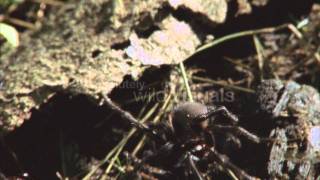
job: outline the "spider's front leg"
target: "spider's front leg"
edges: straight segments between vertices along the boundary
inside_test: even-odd
[[[165,142],[165,140],[156,132],[151,128],[140,122],[135,118],[128,112],[122,109],[117,105],[106,95],[103,96],[105,103],[109,108],[118,113],[125,119],[129,121],[132,125],[141,131],[144,132],[150,136],[154,139],[160,142]]]
[[[127,178],[124,179],[132,179],[138,175],[142,175],[144,172],[151,176],[153,175],[160,176],[164,177],[172,175],[171,172],[168,171],[158,167],[152,166],[143,162],[143,160],[136,157],[127,152],[124,152],[124,154],[126,158],[129,162],[126,163],[132,165],[131,167],[129,166],[127,170]],[[155,179],[155,177],[151,178],[146,178],[146,177],[143,179]],[[138,172],[140,173],[137,173]]]
[[[210,127],[213,131],[220,132],[230,132],[234,134],[243,136],[247,138],[249,140],[258,144],[264,141],[269,141],[270,139],[261,138],[254,134],[241,127],[232,125],[213,125]]]
[[[232,113],[224,106],[214,107],[216,106],[208,106],[207,109],[207,113],[206,113],[199,115],[193,119],[193,122],[197,122],[196,123],[204,121],[209,119],[210,117],[215,116],[221,114],[223,115],[232,121],[232,123],[236,124],[238,121],[238,117]]]
[[[234,134],[243,136],[252,141],[256,143],[260,143],[264,141],[270,141],[270,139],[261,138],[254,134],[241,127],[235,125],[238,123],[238,117],[229,111],[225,106],[215,107],[209,106],[208,108],[208,112],[204,114],[199,115],[195,117],[193,122],[201,122],[205,120],[213,121],[211,120],[214,120],[209,118],[211,117],[220,114],[224,115],[226,117],[231,120],[233,125],[217,125],[212,122],[209,122],[209,128],[215,131],[226,132],[230,132]]]

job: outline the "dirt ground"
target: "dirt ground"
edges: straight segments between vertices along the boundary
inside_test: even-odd
[[[4,13],[0,13],[0,21],[14,25],[20,34],[20,46],[15,49],[10,48],[4,39],[0,39],[0,179],[232,179],[249,179],[238,171],[239,170],[254,179],[320,179],[320,132],[320,97],[318,93],[320,86],[320,3],[311,1],[293,0],[257,0],[171,1],[167,0],[145,1],[103,0],[82,2],[49,0],[38,3],[26,1],[16,6],[14,10],[4,9]],[[170,127],[174,109],[182,103],[191,100],[205,105],[217,107],[224,106],[240,120],[231,126],[241,127],[262,139],[259,143],[253,142],[244,135],[211,129],[199,132],[193,129],[195,145],[186,140],[179,141],[177,130]],[[187,151],[195,150],[198,146],[212,147],[238,168],[229,167],[225,162],[203,150],[193,151],[195,167],[190,162]],[[147,132],[134,128],[134,123],[130,122],[130,116],[155,130],[165,142],[161,142]],[[224,112],[212,118],[216,124],[229,125],[228,116]],[[13,23],[12,18],[18,18],[36,26],[32,29]],[[106,95],[123,110],[118,111],[106,103]],[[156,154],[168,142],[174,144],[172,149]],[[207,131],[213,132],[213,142],[207,140]],[[40,12],[45,13],[42,18],[29,18]],[[145,160],[151,154],[155,154],[152,158]]]

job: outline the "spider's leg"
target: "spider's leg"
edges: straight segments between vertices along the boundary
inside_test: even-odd
[[[167,143],[161,146],[160,149],[154,152],[151,152],[147,154],[140,160],[138,164],[136,164],[134,168],[136,172],[137,171],[141,171],[139,170],[143,169],[144,164],[148,162],[150,160],[158,156],[162,156],[162,155],[171,153],[171,149],[172,150],[174,146],[175,145],[170,142],[167,142]],[[165,172],[168,174],[171,172]]]
[[[198,179],[199,180],[204,180],[204,179],[196,166],[193,159],[193,155],[189,152],[187,152],[188,160],[188,162],[194,174],[196,174],[196,175]]]
[[[106,105],[111,109],[116,112],[120,114],[122,118],[126,119],[134,126],[138,129],[144,132],[148,135],[157,140],[161,142],[162,142],[166,141],[156,132],[155,131],[144,124],[140,122],[135,118],[134,118],[132,114],[122,109],[111,100],[107,95],[103,95]]]
[[[213,159],[221,164],[224,168],[229,169],[240,179],[243,180],[257,180],[258,178],[251,176],[248,174],[243,170],[232,163],[227,156],[219,153],[212,147],[211,149],[210,147],[210,151]]]
[[[170,142],[167,142],[167,143],[161,146],[160,149],[156,150],[154,153],[150,153],[144,156],[142,159],[143,162],[146,162],[158,156],[165,156],[171,153],[172,149],[174,148],[174,144]]]
[[[238,121],[238,120],[237,116],[230,112],[225,106],[213,107],[209,106],[208,108],[208,112],[204,114],[202,114],[194,118],[194,122],[200,122],[208,119],[212,116],[219,115],[217,114],[222,114],[231,120],[232,120],[233,123],[237,123]]]
[[[270,139],[261,138],[254,134],[241,127],[237,126],[227,125],[213,125],[209,128],[212,128],[214,132],[215,131],[223,131],[221,132],[229,131],[236,134],[241,135],[245,137],[249,140],[256,143],[261,143],[263,141],[270,141]]]
[[[166,176],[170,174],[171,174],[171,173],[163,169],[149,165],[145,164],[143,164],[143,169],[147,171],[145,172],[148,172],[148,174],[152,174],[162,176]],[[127,152],[125,152],[125,155],[127,159],[128,160],[132,163],[128,163],[131,164],[136,168],[131,170],[131,171],[135,170],[135,172],[137,172],[137,168],[135,167],[141,167],[142,161],[143,160],[139,159],[138,158],[133,156]]]

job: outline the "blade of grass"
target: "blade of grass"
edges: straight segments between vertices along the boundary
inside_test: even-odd
[[[60,6],[65,5],[65,2],[54,0],[31,0],[34,2],[38,3],[42,3],[47,4],[53,6]]]
[[[194,102],[191,91],[189,84],[187,75],[185,69],[183,62],[180,62],[179,65],[182,75],[184,83],[184,85],[186,89],[189,101],[192,102]]]
[[[255,93],[255,91],[253,89],[247,88],[242,87],[228,84],[216,81],[211,79],[195,76],[191,77],[195,80],[199,80],[198,81],[210,83],[216,85],[222,86],[230,89],[236,90],[248,93]]]
[[[171,93],[170,93],[163,104],[159,111],[161,113],[157,114],[157,115],[152,122],[154,123],[158,123],[160,120],[162,116],[169,106],[172,95]],[[134,149],[132,153],[133,156],[137,156],[136,155],[140,149],[144,146],[146,137],[146,136],[145,134],[139,142]]]
[[[247,36],[264,33],[270,33],[283,29],[288,28],[289,24],[285,24],[275,27],[269,27],[260,29],[243,31],[227,35],[216,39],[211,42],[204,45],[197,49],[195,53],[194,54],[204,50],[210,48],[227,41],[230,40],[241,37],[246,36]]]
[[[263,79],[263,67],[264,63],[263,54],[263,48],[261,43],[256,35],[253,35],[253,38],[256,51],[258,58],[258,65],[260,73],[260,79]]]
[[[32,23],[16,18],[5,16],[4,15],[4,20],[5,20],[12,24],[26,28],[32,30],[36,30],[36,26]]]
[[[314,55],[319,65],[320,65],[320,53],[318,52],[317,51]]]
[[[227,61],[237,66],[239,66],[244,69],[249,70],[250,70],[249,66],[245,64],[244,64],[240,61],[236,61],[233,59],[229,57],[224,56],[223,58]]]
[[[116,160],[117,160],[119,155],[122,151],[123,147],[124,149],[125,144],[123,144],[118,150],[114,156],[111,160],[108,166],[105,171],[105,174],[109,174],[109,173],[112,168],[115,161]],[[167,105],[171,96],[168,96],[168,97],[166,101],[161,108],[160,113],[161,111],[162,113],[161,109],[162,111]]]
[[[291,31],[298,39],[302,39],[303,38],[303,34],[299,31],[297,27],[292,24],[289,24],[288,27],[290,31],[291,29]]]
[[[82,179],[85,180],[89,180],[92,175],[99,169],[99,167],[109,161],[109,160],[117,151],[119,149],[123,146],[125,145],[122,145],[127,143],[127,142],[137,130],[136,128],[132,128],[128,134],[110,151],[100,163],[91,169],[91,171]],[[148,119],[150,118],[153,113],[154,113],[158,106],[158,104],[154,105],[141,120],[141,123],[143,123]]]

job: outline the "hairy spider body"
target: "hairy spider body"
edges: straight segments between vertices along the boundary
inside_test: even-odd
[[[215,161],[222,165],[225,168],[232,170],[239,178],[244,179],[255,179],[249,175],[229,161],[228,157],[217,152],[214,146],[215,144],[214,131],[224,130],[233,132],[239,134],[243,135],[256,142],[260,142],[260,138],[250,133],[244,129],[234,125],[238,122],[238,118],[230,112],[223,106],[219,107],[211,106],[207,106],[199,103],[191,102],[186,102],[180,104],[174,108],[171,119],[170,120],[173,132],[176,136],[176,144],[181,144],[181,145],[189,159],[191,165],[193,161],[197,162],[200,161],[204,161],[208,163],[211,163]],[[221,114],[228,118],[232,125],[219,125],[215,124],[215,116]],[[199,180],[201,176],[194,164],[193,169],[199,178]]]
[[[144,156],[136,169],[138,171],[143,168],[143,164],[151,161],[160,157],[173,157],[168,159],[171,162],[175,162],[170,165],[174,168],[186,167],[199,179],[204,179],[203,173],[199,170],[198,165],[203,164],[213,164],[214,162],[220,165],[225,169],[229,169],[240,179],[258,179],[249,175],[244,171],[232,163],[226,155],[221,154],[215,149],[214,136],[214,132],[218,131],[223,132],[228,132],[244,136],[256,143],[262,142],[260,138],[244,129],[236,125],[239,119],[224,107],[206,106],[199,103],[190,102],[182,103],[175,107],[171,114],[171,118],[169,122],[171,136],[167,139],[163,139],[162,136],[147,126],[138,122],[130,113],[122,110],[117,106],[107,97],[105,97],[106,102],[112,109],[117,111],[122,114],[122,116],[129,120],[134,126],[150,135],[153,138],[163,142],[163,145],[155,152],[144,155]],[[215,123],[216,115],[222,115],[231,121],[230,125],[219,125]]]

